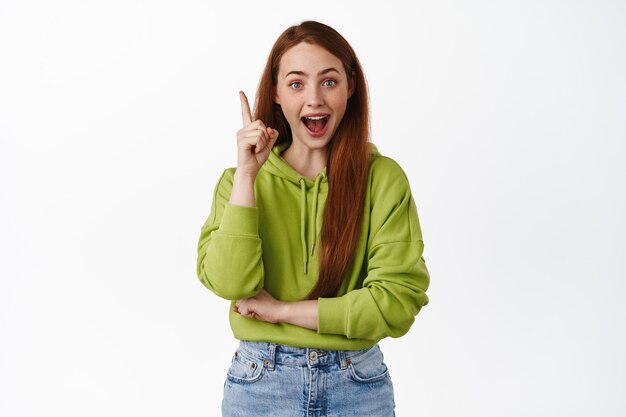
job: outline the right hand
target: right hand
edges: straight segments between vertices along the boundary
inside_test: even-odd
[[[268,158],[272,148],[279,135],[278,131],[270,127],[266,127],[261,120],[252,121],[252,116],[246,95],[240,90],[241,109],[243,124],[243,128],[237,132],[237,145],[238,149],[237,158],[237,173],[255,178],[262,165]]]

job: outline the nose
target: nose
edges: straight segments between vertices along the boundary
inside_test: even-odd
[[[313,87],[308,89],[308,93],[306,98],[307,100],[307,105],[311,107],[318,107],[324,104],[324,100],[322,90],[318,87]]]

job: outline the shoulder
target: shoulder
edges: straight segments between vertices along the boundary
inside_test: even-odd
[[[372,153],[370,166],[369,183],[373,196],[383,193],[386,196],[392,195],[400,197],[410,193],[410,186],[408,178],[403,168],[393,158],[382,155],[377,151]]]
[[[222,173],[219,178],[214,190],[215,196],[213,197],[217,197],[229,199],[230,194],[232,190],[234,179],[234,174],[237,168],[226,168]]]
[[[391,179],[398,178],[407,179],[405,172],[401,166],[393,159],[387,156],[378,155],[372,157],[370,168],[370,174],[375,177],[381,179]]]
[[[373,154],[370,167],[369,190],[369,211],[370,233],[371,237],[370,244],[373,248],[380,243],[391,242],[411,242],[421,240],[421,233],[417,213],[408,178],[403,168],[391,157],[383,156],[379,154]]]
[[[218,186],[228,186],[232,187],[234,176],[236,169],[235,167],[229,167],[231,168],[226,168],[222,173],[218,181]]]

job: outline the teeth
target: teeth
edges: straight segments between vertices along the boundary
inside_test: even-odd
[[[305,118],[312,120],[320,120],[325,118],[328,116],[320,116],[306,117],[305,115]]]

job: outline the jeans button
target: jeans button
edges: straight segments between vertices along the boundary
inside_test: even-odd
[[[312,351],[311,353],[310,351],[309,358],[311,361],[315,361],[318,357],[318,353],[316,351]]]

